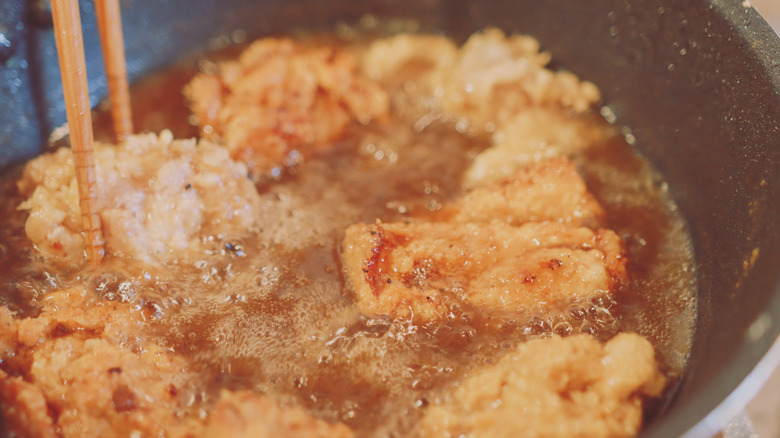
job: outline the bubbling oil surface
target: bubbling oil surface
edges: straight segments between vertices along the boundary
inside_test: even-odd
[[[419,131],[401,115],[380,126],[351,126],[348,136],[331,151],[308,160],[280,180],[260,187],[262,206],[259,232],[234,242],[211,236],[212,250],[193,266],[142,267],[110,256],[98,271],[52,266],[37,258],[23,234],[24,213],[15,210],[20,200],[15,193],[13,172],[3,185],[0,302],[24,314],[35,314],[36,301],[52,290],[76,284],[86,285],[99,298],[129,302],[152,313],[153,321],[127,337],[134,342],[157,342],[186,357],[199,377],[187,394],[206,410],[222,388],[249,389],[269,393],[286,405],[302,405],[316,416],[346,423],[361,436],[407,436],[427,405],[436,400],[447,387],[470,370],[491,364],[522,341],[537,337],[590,333],[605,341],[620,331],[637,331],[652,340],[664,373],[673,379],[681,374],[691,342],[695,314],[693,264],[684,223],[668,196],[665,186],[648,164],[618,135],[575,157],[589,187],[606,208],[610,226],[628,243],[631,282],[609,299],[580,303],[547,314],[532,309],[522,315],[478,312],[464,305],[447,320],[424,325],[360,314],[340,271],[339,243],[347,226],[359,222],[394,221],[435,210],[461,193],[461,176],[474,156],[490,144],[487,138],[465,136],[448,123],[434,123]],[[197,135],[180,92],[199,66],[195,61],[187,61],[147,78],[131,88],[136,128],[142,131],[171,128],[178,138]],[[101,109],[96,115],[96,138],[110,139],[110,115]],[[596,114],[585,115],[597,130],[614,130]]]

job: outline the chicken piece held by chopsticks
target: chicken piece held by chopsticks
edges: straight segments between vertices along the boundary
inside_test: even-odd
[[[201,256],[208,240],[240,236],[254,225],[259,209],[259,196],[247,173],[246,165],[231,160],[224,148],[202,141],[198,145],[195,140],[174,140],[169,130],[158,135],[148,134],[131,136],[120,146],[96,143],[95,153],[97,178],[96,205],[105,230],[107,254],[136,259],[151,263],[193,260]],[[29,162],[18,185],[20,192],[29,198],[21,204],[20,209],[31,211],[24,230],[42,255],[51,260],[72,263],[80,261],[84,248],[84,240],[80,231],[78,193],[73,166],[73,152],[66,147],[55,152],[40,156]]]

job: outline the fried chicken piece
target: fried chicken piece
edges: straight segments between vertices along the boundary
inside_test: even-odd
[[[538,162],[530,163],[520,168],[507,178],[496,182],[480,185],[467,192],[459,199],[445,206],[438,214],[437,220],[456,222],[485,222],[498,221],[513,225],[518,225],[529,222],[539,222],[550,221],[579,226],[595,227],[604,219],[605,212],[587,188],[574,163],[566,157],[555,157]]]
[[[636,436],[642,423],[642,396],[659,396],[666,381],[658,370],[652,345],[642,336],[631,333],[622,333],[603,345],[594,339],[584,335],[533,340],[523,344],[493,366],[477,370],[455,389],[449,400],[429,408],[419,427],[419,436],[454,437],[531,437],[535,438],[572,437],[596,437],[611,438]]]
[[[198,74],[185,89],[206,138],[221,139],[235,158],[246,163],[257,178],[271,172],[272,176],[282,168],[317,150],[329,148],[343,133],[352,119],[365,124],[388,113],[388,96],[375,83],[358,73],[356,60],[350,53],[330,48],[311,48],[289,39],[266,38],[255,42],[242,53],[237,61],[220,64],[218,74]]]
[[[356,224],[347,229],[341,254],[344,272],[356,294],[358,307],[365,313],[389,315],[396,318],[416,317],[425,320],[444,318],[449,312],[450,301],[457,298],[484,308],[521,312],[536,304],[549,308],[557,305],[610,293],[626,276],[626,257],[621,239],[611,230],[593,230],[554,223],[528,223],[519,227],[498,223],[378,223],[372,225]]]
[[[236,237],[254,225],[259,209],[259,197],[243,163],[234,162],[223,148],[204,141],[174,140],[169,130],[159,134],[132,135],[124,144],[117,146],[98,143],[95,147],[97,181],[96,206],[102,221],[108,254],[137,259],[149,263],[184,261],[201,257],[205,239],[223,236]],[[19,208],[31,211],[24,230],[42,255],[52,260],[74,264],[84,259],[84,247],[77,187],[71,148],[61,148],[55,152],[38,157],[28,163],[18,184],[20,192],[29,197]]]
[[[602,141],[606,140],[603,129],[599,126],[594,126],[593,122],[580,118],[574,118],[555,110],[540,108],[532,108],[519,113],[500,126],[498,130],[493,136],[493,146],[477,155],[465,175],[465,182],[469,185],[478,185],[499,180],[510,176],[519,169],[541,160],[556,156],[573,156]]]
[[[129,343],[128,334],[136,332],[137,326],[144,323],[147,317],[141,310],[133,310],[130,304],[92,299],[84,288],[70,288],[49,293],[39,301],[40,309],[39,315],[33,318],[13,319],[10,327],[13,334],[13,346],[35,347],[45,342],[49,338],[59,338],[69,335],[97,336],[111,343]]]
[[[363,69],[373,78],[383,83],[391,83],[400,80],[414,84],[415,92],[420,92],[433,97],[431,109],[440,108],[451,118],[468,120],[473,133],[489,132],[507,122],[517,114],[530,108],[549,107],[577,114],[588,111],[600,98],[599,90],[592,83],[580,80],[568,71],[554,72],[546,67],[550,60],[550,54],[540,51],[538,42],[532,37],[520,35],[508,36],[498,29],[489,28],[472,35],[460,49],[453,49],[444,38],[427,35],[401,35],[373,43],[363,59]]]
[[[186,364],[182,359],[153,343],[142,343],[132,327],[143,323],[143,312],[133,310],[130,304],[89,300],[84,289],[69,289],[50,294],[44,300],[41,312],[37,317],[14,320],[11,330],[13,348],[1,358],[4,371],[0,378],[0,394],[2,398],[3,414],[12,432],[22,436],[125,436],[136,430],[144,436],[162,436],[178,418],[189,413],[185,400],[178,396],[177,388],[183,387],[187,379]]]
[[[577,113],[585,112],[600,99],[599,91],[592,83],[579,80],[574,74],[564,71],[554,72],[544,67],[550,62],[550,54],[539,51],[539,44],[533,37],[519,35],[507,36],[499,29],[489,28],[471,36],[460,50],[459,59],[450,74],[442,100],[442,109],[466,117],[479,128],[493,124],[500,126],[515,115],[532,106],[556,106]]]
[[[24,436],[44,438],[52,438],[57,437],[53,421],[50,415],[46,401],[42,393],[38,388],[19,377],[11,377],[0,369],[0,405],[3,409],[4,428],[0,430],[13,433],[18,436]]]
[[[91,437],[150,436],[193,437],[202,436],[318,436],[351,437],[351,431],[342,424],[334,425],[310,416],[300,409],[278,407],[269,397],[223,391],[219,400],[209,411],[208,422],[201,421],[198,409],[207,407],[193,402],[195,382],[198,377],[184,358],[144,338],[142,329],[150,317],[144,309],[136,310],[133,305],[89,298],[84,289],[74,288],[51,293],[43,299],[40,314],[36,317],[15,319],[7,308],[0,306],[0,339],[5,347],[0,357],[0,410],[9,432],[19,436],[54,437]]]
[[[181,409],[175,383],[184,369],[184,364],[179,360],[172,360],[162,348],[151,345],[140,355],[99,339],[69,338],[51,340],[47,348],[40,348],[35,351],[29,377],[57,413],[57,426],[64,436],[103,436],[118,435],[119,431],[138,430],[149,436],[160,435],[165,431],[176,411]]]
[[[415,88],[425,93],[432,94],[436,85],[442,83],[446,69],[451,67],[457,61],[458,49],[454,42],[448,38],[443,36],[422,34],[418,35],[403,33],[395,36],[374,41],[361,60],[361,69],[372,79],[385,83],[401,83],[407,81],[415,81]]]
[[[280,438],[295,437],[348,438],[353,436],[352,430],[342,424],[332,424],[325,421],[311,417],[300,408],[282,408],[265,396],[261,396],[245,391],[234,392],[222,391],[219,400],[212,409],[204,432],[202,436],[208,438],[233,437],[262,438],[269,437]]]

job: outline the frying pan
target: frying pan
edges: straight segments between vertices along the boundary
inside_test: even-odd
[[[647,424],[644,437],[711,436],[752,397],[780,359],[780,347],[770,349],[780,332],[780,41],[747,0],[523,0],[496,2],[457,0],[392,1],[234,0],[126,0],[122,2],[129,73],[131,81],[206,47],[214,38],[240,28],[250,37],[284,32],[294,27],[332,29],[336,22],[355,22],[367,12],[380,17],[415,17],[424,28],[440,29],[459,40],[488,25],[535,36],[560,65],[597,84],[619,124],[631,127],[637,149],[660,170],[689,226],[697,265],[698,297],[697,326],[689,362],[675,394]],[[3,0],[0,7],[0,167],[37,155],[51,129],[64,123],[65,115],[49,13],[46,1]],[[92,103],[107,95],[93,6],[90,1],[81,1]]]

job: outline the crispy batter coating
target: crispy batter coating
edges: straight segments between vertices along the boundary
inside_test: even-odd
[[[53,438],[57,436],[53,422],[48,410],[46,401],[41,391],[35,385],[25,382],[21,377],[11,377],[0,369],[0,403],[3,407],[4,413],[3,417],[4,423],[4,428],[0,429],[18,436],[27,437]]]
[[[438,106],[451,117],[470,120],[474,132],[489,131],[504,124],[517,114],[533,107],[553,107],[579,113],[587,111],[600,99],[599,91],[592,83],[580,80],[568,71],[554,72],[546,67],[550,60],[550,54],[541,51],[535,38],[520,35],[508,36],[498,29],[490,28],[472,35],[459,50],[444,38],[427,35],[401,35],[373,43],[363,59],[363,68],[372,79],[385,83],[401,80],[414,83],[416,91],[434,96],[433,107]]]
[[[223,391],[218,402],[211,410],[207,425],[202,436],[208,438],[232,437],[237,438],[291,438],[298,437],[327,438],[349,438],[354,435],[349,428],[342,424],[332,424],[322,420],[313,418],[299,408],[282,408],[268,398],[245,391],[233,392]]]
[[[197,257],[203,246],[202,240],[208,236],[237,235],[254,226],[259,209],[259,197],[255,187],[248,178],[246,165],[232,161],[224,149],[204,141],[196,144],[195,140],[174,140],[168,130],[159,135],[147,134],[131,136],[124,144],[117,146],[97,143],[95,149],[97,180],[97,207],[103,224],[108,254],[138,259],[150,263],[186,260]],[[72,263],[83,260],[84,242],[81,233],[80,211],[72,152],[69,148],[62,148],[53,153],[43,155],[29,162],[18,185],[21,193],[29,197],[19,208],[31,211],[24,230],[43,256],[53,260]]]
[[[512,117],[499,127],[493,138],[493,146],[478,154],[465,175],[465,183],[472,185],[477,185],[506,178],[530,163],[556,156],[573,156],[606,139],[604,131],[586,119],[569,117],[559,111],[542,108],[530,108]]]
[[[54,437],[90,437],[153,436],[195,437],[202,436],[271,436],[280,437],[319,436],[348,437],[353,434],[346,426],[312,418],[299,408],[282,408],[267,397],[244,392],[235,393],[223,391],[218,401],[208,412],[208,421],[201,421],[198,408],[205,407],[194,402],[192,389],[198,377],[183,357],[142,338],[140,327],[151,317],[143,310],[136,310],[129,304],[89,299],[85,290],[75,288],[52,293],[44,298],[38,317],[14,319],[6,307],[0,307],[0,339],[4,348],[0,360],[0,406],[7,430],[17,436]]]
[[[534,340],[523,344],[493,366],[477,370],[455,389],[450,399],[429,409],[420,426],[419,436],[454,437],[551,437],[629,437],[638,434],[642,419],[642,396],[658,396],[661,392],[666,381],[657,368],[652,345],[644,338],[634,333],[621,333],[604,345],[585,335]]]
[[[391,315],[396,318],[416,317],[426,321],[448,316],[450,300],[458,298],[482,307],[521,312],[536,304],[548,307],[610,293],[626,276],[626,257],[621,239],[611,230],[593,230],[554,223],[530,223],[517,227],[496,222],[488,224],[472,223],[378,223],[372,225],[356,224],[347,229],[341,254],[344,271],[356,294],[358,307],[366,313]]]
[[[459,199],[444,207],[438,216],[439,220],[455,222],[485,222],[498,221],[513,225],[519,225],[524,223],[550,221],[580,226],[596,227],[604,218],[605,212],[594,197],[588,190],[574,163],[566,157],[554,157],[543,161],[529,163],[521,167],[505,179],[479,185],[467,192]]]
[[[454,65],[458,56],[458,48],[452,40],[443,36],[420,34],[409,34],[403,33],[395,36],[374,41],[361,60],[361,68],[370,78],[385,83],[389,82],[414,81],[415,88],[424,93],[432,94],[435,87],[443,82],[446,69]]]
[[[9,428],[22,436],[104,437],[140,431],[144,436],[163,436],[176,417],[187,414],[186,400],[179,398],[177,389],[183,386],[187,379],[186,362],[155,344],[141,343],[130,337],[137,332],[130,327],[142,323],[143,312],[133,311],[130,305],[111,302],[91,302],[83,289],[70,289],[49,294],[44,300],[41,312],[37,317],[14,320],[9,327],[13,346],[2,358],[4,373],[0,378],[3,413]]]
[[[320,149],[329,148],[344,132],[348,124],[354,119],[364,124],[388,113],[388,96],[377,85],[357,72],[356,60],[350,53],[330,48],[312,48],[288,39],[267,38],[255,42],[242,53],[237,62],[220,63],[218,74],[198,74],[187,87],[185,91],[192,103],[192,108],[206,137],[222,139],[233,157],[246,163],[255,176],[262,176],[270,171],[274,177],[279,168],[298,162],[301,157]]]

